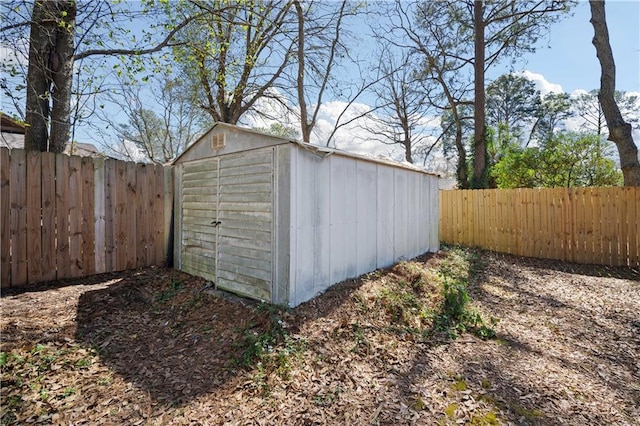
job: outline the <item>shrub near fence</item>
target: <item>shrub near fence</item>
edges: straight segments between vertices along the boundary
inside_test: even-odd
[[[162,263],[166,252],[167,221],[165,215],[165,184],[165,169],[161,166],[49,153],[31,152],[2,148],[0,171],[0,227],[1,231],[0,262],[1,284],[3,288],[63,278],[86,276],[98,273],[118,271]]]
[[[611,187],[607,188],[561,188],[440,191],[440,238],[443,243],[477,246],[494,251],[532,257],[555,259],[580,263],[587,263],[617,266],[640,266],[640,187]]]

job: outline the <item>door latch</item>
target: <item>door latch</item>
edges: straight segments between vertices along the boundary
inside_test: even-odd
[[[219,226],[219,224],[220,226],[222,222],[220,221],[214,221],[213,220],[212,225],[215,227]]]

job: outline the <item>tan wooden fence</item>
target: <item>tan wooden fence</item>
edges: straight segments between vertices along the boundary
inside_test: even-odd
[[[168,219],[165,209],[171,202],[164,188],[172,187],[164,182],[171,177],[162,166],[49,153],[28,152],[2,148],[0,170],[0,228],[1,232],[0,261],[1,284],[3,288],[71,277],[86,276],[99,273],[118,271],[158,264],[164,260],[167,251]]]
[[[616,266],[640,266],[640,187],[612,187],[608,188],[562,188],[494,190],[457,190],[440,192],[440,240],[445,243],[477,246],[494,251],[532,257],[555,259],[580,263],[589,263]]]

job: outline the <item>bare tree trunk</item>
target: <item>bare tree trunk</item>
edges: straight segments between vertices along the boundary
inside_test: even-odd
[[[412,151],[412,144],[411,137],[407,134],[409,133],[405,132],[405,137],[403,143],[405,150],[405,157],[406,161],[413,164]]]
[[[30,32],[29,51],[29,62],[27,74],[26,113],[26,121],[29,125],[25,129],[24,149],[30,151],[48,151],[48,125],[50,114],[50,104],[49,100],[50,81],[48,75],[48,60],[51,49],[50,34],[55,31],[55,24],[46,23],[50,15],[51,3],[44,1],[36,1],[33,6],[32,21]]]
[[[482,188],[486,186],[486,177],[487,171],[485,131],[486,124],[485,107],[485,48],[484,25],[483,15],[484,9],[483,0],[474,0],[474,30],[475,38],[474,83],[475,94],[474,99],[474,166],[472,182],[472,188]]]
[[[53,107],[51,113],[51,125],[49,145],[49,151],[58,153],[63,152],[70,140],[71,124],[71,101],[73,81],[74,49],[74,31],[76,11],[76,2],[72,0],[58,2],[58,13],[65,12],[61,20],[64,25],[58,25],[54,49],[51,54],[49,67],[52,73],[53,89],[52,93],[53,101]]]
[[[590,0],[591,16],[590,21],[594,28],[595,33],[593,41],[601,67],[601,86],[598,95],[609,131],[609,139],[615,143],[618,149],[625,186],[640,186],[640,163],[638,159],[638,149],[634,142],[632,135],[632,126],[623,119],[615,99],[615,64],[610,44],[605,14],[605,0]]]
[[[62,152],[69,141],[70,134],[71,94],[73,79],[74,45],[74,32],[76,9],[74,0],[59,0],[57,1],[36,1],[33,6],[29,53],[29,64],[27,78],[26,120],[28,124],[25,133],[25,150]]]
[[[309,143],[312,129],[308,121],[308,114],[304,90],[305,86],[305,56],[304,52],[305,42],[304,25],[305,19],[301,4],[296,0],[294,4],[296,11],[298,22],[298,43],[297,56],[298,62],[297,85],[297,90],[300,113],[301,131],[302,141]]]

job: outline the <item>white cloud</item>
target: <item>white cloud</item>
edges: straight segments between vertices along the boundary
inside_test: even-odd
[[[543,96],[549,93],[564,93],[561,85],[549,82],[542,74],[535,73],[528,70],[523,70],[520,74],[531,81],[535,83],[536,87],[540,92],[542,96]]]

